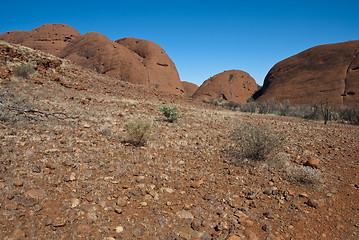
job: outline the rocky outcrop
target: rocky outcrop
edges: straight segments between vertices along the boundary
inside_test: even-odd
[[[359,40],[340,43],[323,45],[314,47],[286,59],[278,63],[270,70],[265,79],[262,89],[255,94],[254,98],[260,101],[274,99],[281,101],[287,99],[296,104],[311,104],[315,103],[320,104],[327,101],[331,104],[336,105],[344,104],[349,105],[359,103]]]
[[[141,62],[141,58],[132,51],[108,39],[105,35],[99,33],[91,32],[81,36],[66,46],[60,54],[59,57],[68,59],[77,64],[91,69],[122,81],[128,81],[133,83],[146,85],[148,82],[148,76],[146,68]]]
[[[190,82],[184,81],[182,81],[182,85],[184,89],[184,93],[188,96],[193,96],[193,94],[197,91],[198,87],[196,84]]]
[[[73,40],[81,35],[78,31],[70,26],[63,24],[46,24],[41,26],[30,31],[13,31],[4,33],[0,35],[0,39],[12,43],[20,44],[34,49],[43,51],[57,56],[66,45]]]
[[[204,82],[193,95],[194,99],[206,100],[207,101],[211,99],[223,99],[229,101],[233,101],[241,104],[246,103],[247,99],[252,95],[255,90],[257,90],[257,85],[254,79],[247,73],[243,71],[239,70],[228,70],[230,71],[225,71],[214,76]]]
[[[19,44],[49,53],[59,57],[68,59],[81,66],[86,67],[119,80],[139,84],[153,86],[162,91],[180,95],[184,95],[184,90],[174,63],[159,45],[151,41],[133,38],[126,38],[120,39],[115,42],[110,40],[105,36],[99,33],[92,32],[81,35],[76,29],[64,24],[46,24],[29,31],[17,31],[7,32],[0,35],[0,40],[4,40],[11,43]]]
[[[148,74],[147,79],[147,83],[154,86],[160,90],[176,94],[183,94],[184,92],[182,84],[180,80],[179,75],[175,66],[173,62],[162,48],[157,44],[151,41],[142,39],[132,38],[123,38],[115,41],[122,46],[127,48],[137,54],[140,58],[142,63],[146,69]]]

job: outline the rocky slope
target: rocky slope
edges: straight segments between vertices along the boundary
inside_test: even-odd
[[[270,70],[265,79],[263,87],[254,97],[261,101],[272,99],[283,100],[288,99],[293,103],[302,104],[325,103],[327,99],[331,104],[338,105],[342,104],[349,105],[359,103],[359,41],[351,41],[347,42],[317,46],[304,51],[298,54],[288,58],[278,63]]]
[[[359,150],[358,127],[332,122],[325,125],[321,122],[270,115],[247,114],[223,109],[160,91],[153,87],[120,82],[88,69],[73,65],[67,60],[61,59],[27,48],[0,43],[0,214],[0,239],[189,239],[249,240],[258,239],[357,239],[359,232]],[[268,127],[287,136],[284,148],[269,162],[238,163],[231,153],[235,147],[229,137],[229,132],[236,126],[248,123],[260,127]],[[152,131],[145,147],[135,147],[125,141],[127,137],[124,127],[125,123],[135,119],[151,121]],[[157,109],[162,104],[175,104],[179,105],[183,118],[174,123],[168,123]],[[288,167],[301,167],[312,173],[313,179],[319,179],[312,185],[302,184],[300,172],[289,172],[280,165]],[[17,66],[31,63],[37,71],[24,79],[15,76]],[[319,171],[301,165],[311,159],[319,161]],[[294,182],[293,177],[300,177]]]
[[[247,73],[243,71],[239,70],[229,70],[218,74],[205,81],[196,91],[193,96],[194,99],[206,100],[215,99],[219,100],[224,99],[224,100],[233,101],[241,104],[246,103],[247,99],[252,95],[255,90],[257,90],[257,85],[254,79]]]
[[[199,87],[195,84],[190,82],[184,81],[182,81],[182,86],[183,84],[184,91],[187,96],[193,96],[193,95],[197,90]]]
[[[110,40],[105,36],[99,33],[92,32],[81,35],[76,29],[64,24],[46,24],[28,32],[24,31],[13,31],[4,33],[0,35],[0,40],[4,40],[11,43],[19,44],[49,53],[62,58],[70,59],[72,62],[99,72],[121,81],[126,81],[139,84],[156,86],[162,91],[164,91],[179,95],[183,95],[183,88],[175,65],[162,48],[154,42],[141,39],[128,38],[120,39],[115,42]]]

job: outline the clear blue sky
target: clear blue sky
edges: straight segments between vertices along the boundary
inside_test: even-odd
[[[333,43],[351,40],[359,40],[359,0],[323,1],[289,1],[226,1],[194,1],[164,1],[160,0],[150,1],[42,1],[13,1],[1,0],[0,33],[13,30],[30,30],[46,23],[62,23],[67,24],[79,30],[81,34],[94,31],[104,34],[112,40],[127,37],[133,37],[151,40],[162,46],[176,65],[182,81],[194,82],[199,85],[208,78],[225,70],[238,69],[247,71],[261,86],[266,74],[275,63],[311,47],[322,44]]]

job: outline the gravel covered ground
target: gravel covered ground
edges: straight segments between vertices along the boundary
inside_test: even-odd
[[[215,107],[184,98],[163,93],[151,88],[131,84],[104,77],[66,62],[26,48],[17,48],[1,43],[0,48],[0,100],[1,104],[0,133],[0,239],[329,239],[359,239],[359,127],[331,121],[325,126],[323,122],[269,115],[247,114]],[[231,153],[235,148],[234,143],[230,138],[230,131],[237,126],[247,123],[281,132],[286,138],[283,148],[266,161],[238,162]],[[151,133],[146,145],[141,147],[134,147],[126,141],[125,123],[136,118],[151,122]],[[167,122],[157,108],[163,104],[179,106],[183,117],[174,123]],[[37,66],[36,72],[26,79],[15,77],[13,71],[18,64],[30,63]],[[319,160],[319,170],[303,165],[308,160]]]

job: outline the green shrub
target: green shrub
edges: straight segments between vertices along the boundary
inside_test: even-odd
[[[168,106],[164,105],[159,107],[159,111],[163,113],[167,120],[167,121],[172,122],[176,121],[177,120],[182,117],[178,106]]]
[[[35,68],[34,70],[33,66],[29,65],[21,65],[17,67],[14,70],[14,72],[15,76],[19,77],[23,79],[25,79],[29,77],[29,76],[35,72]]]
[[[272,153],[278,152],[282,148],[284,140],[284,136],[280,133],[272,130],[268,128],[255,126],[248,124],[243,124],[231,131],[231,138],[235,143],[238,153],[238,157],[241,159],[245,158],[256,161],[261,161],[269,159]]]
[[[135,146],[144,146],[147,141],[150,131],[151,127],[151,123],[139,120],[135,120],[133,121],[127,122],[124,127],[128,137],[127,141]]]

